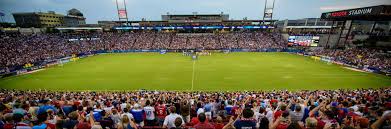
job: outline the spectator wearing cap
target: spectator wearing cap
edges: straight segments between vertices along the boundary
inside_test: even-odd
[[[163,128],[169,128],[169,129],[173,127],[177,127],[175,125],[175,119],[177,119],[179,117],[182,121],[182,126],[186,125],[183,123],[185,123],[181,115],[178,115],[176,112],[176,108],[173,106],[171,106],[169,112],[170,110],[170,114],[166,116],[164,121],[163,124]]]
[[[200,113],[198,116],[199,123],[198,123],[195,125],[194,126],[195,129],[214,129],[214,126],[205,120],[207,119],[205,113]]]

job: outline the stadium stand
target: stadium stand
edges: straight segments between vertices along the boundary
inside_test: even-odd
[[[385,55],[386,51],[376,49],[360,48],[361,49],[355,48],[351,48],[349,49],[343,49],[345,50],[337,49],[325,49],[311,52],[312,55],[318,55],[331,57],[334,59],[333,60],[360,67],[372,67],[372,68],[386,71],[390,71],[391,69],[391,63],[390,56],[386,53]]]
[[[50,34],[28,35],[15,34],[1,37],[0,42],[1,46],[0,51],[0,67],[5,67],[21,65],[28,63],[34,63],[40,61],[54,59],[72,55],[73,54],[86,53],[101,50],[110,50],[151,49],[207,49],[238,48],[255,49],[264,48],[283,48],[286,46],[281,37],[278,33],[252,32],[239,32],[219,34],[203,35],[176,35],[176,33],[139,32],[137,33],[109,33],[77,34]]]
[[[180,35],[176,33],[142,32],[131,32],[129,33],[101,33],[79,34],[43,34],[33,35],[11,34],[0,38],[0,68],[22,66],[26,64],[49,60],[57,59],[75,54],[86,53],[92,53],[101,50],[111,51],[116,50],[142,50],[161,49],[178,50],[197,49],[210,50],[233,49],[248,49],[253,50],[274,48],[277,49],[283,49],[287,47],[286,42],[283,38],[280,33],[254,32],[239,32],[193,35]],[[384,51],[378,49],[356,48],[342,50],[332,49],[325,49],[306,52],[310,55],[321,56],[327,56],[332,58],[332,60],[360,67],[364,67],[374,69],[381,71],[391,72],[391,61],[389,55]]]
[[[233,128],[308,129],[354,128],[359,129],[384,129],[390,127],[391,113],[390,88],[384,89],[327,90],[303,91],[292,92],[283,90],[276,91],[222,92],[161,92],[157,91],[101,92],[44,91],[1,90],[0,95],[1,103],[0,107],[1,121],[0,128],[8,129],[19,128],[77,128],[81,129],[100,128],[160,128],[164,127],[173,128],[190,128],[203,129],[207,128],[224,129]]]

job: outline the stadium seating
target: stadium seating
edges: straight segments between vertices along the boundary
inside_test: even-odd
[[[386,128],[390,126],[388,122],[391,118],[391,88],[379,89],[333,90],[299,91],[293,92],[282,90],[275,91],[221,92],[170,92],[148,91],[108,92],[99,92],[51,91],[41,90],[37,91],[5,90],[0,90],[0,115],[1,121],[0,128],[8,129],[17,128],[30,128],[31,123],[35,124],[34,128],[44,127],[57,128],[76,128],[80,129],[101,128],[161,128],[165,127],[188,128],[241,128],[241,127],[283,129],[289,128],[300,129],[304,128],[309,129],[328,128],[358,128],[362,129],[369,128]]]
[[[29,63],[34,63],[40,61],[54,59],[72,55],[73,54],[86,53],[99,50],[123,50],[158,49],[212,49],[235,48],[257,49],[264,48],[283,48],[286,46],[283,41],[280,35],[276,33],[252,32],[239,32],[219,34],[187,36],[176,35],[176,33],[139,32],[135,33],[105,33],[83,34],[50,34],[28,35],[14,35],[2,36],[0,39],[0,45],[2,46],[0,49],[0,68],[19,65],[23,65]]]

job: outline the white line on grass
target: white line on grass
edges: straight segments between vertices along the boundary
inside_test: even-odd
[[[197,61],[193,60],[193,64],[192,77],[192,83],[191,92],[193,90],[194,86],[194,81],[195,75],[194,77],[195,73],[195,62]]]

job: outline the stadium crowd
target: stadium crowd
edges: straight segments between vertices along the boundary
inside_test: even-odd
[[[19,65],[23,65],[27,63],[34,63],[40,61],[59,58],[72,55],[73,54],[86,53],[99,50],[119,50],[142,49],[208,49],[237,48],[253,49],[268,48],[282,48],[286,47],[280,34],[276,33],[256,32],[242,32],[226,33],[203,35],[178,35],[175,33],[142,32],[131,33],[102,33],[80,34],[41,34],[27,35],[17,34],[5,36],[1,36],[0,41],[0,67],[6,67]]]
[[[391,88],[383,89],[332,90],[300,91],[291,92],[284,90],[273,91],[233,92],[175,92],[153,91],[107,92],[75,92],[43,91],[0,90],[0,129],[42,129],[46,128],[55,129],[71,128],[84,129],[95,129],[108,128],[112,129],[161,128],[177,129],[184,128],[207,129],[229,129],[233,128],[240,129],[353,129],[391,129]]]
[[[210,50],[221,49],[243,49],[258,50],[266,48],[275,48],[282,49],[288,46],[280,33],[254,32],[240,32],[218,33],[201,33],[184,34],[172,33],[150,32],[130,32],[128,33],[99,33],[77,34],[66,34],[68,33],[26,35],[18,34],[5,36],[1,36],[0,41],[0,68],[20,66],[30,63],[34,63],[42,61],[56,59],[82,53],[91,53],[95,51],[104,50],[112,51],[113,50],[158,49],[178,49],[182,50],[189,49],[206,49]],[[331,57],[336,61],[364,68],[378,69],[384,71],[391,72],[391,65],[390,54],[385,54],[386,52],[376,49],[354,48],[345,50],[333,49],[322,49],[309,52],[313,55],[322,55]]]
[[[384,51],[376,49],[360,48],[361,49],[355,48],[351,48],[349,49],[343,49],[345,50],[337,49],[321,49],[323,50],[312,51],[311,54],[331,57],[336,61],[341,62],[352,65],[357,66],[362,68],[367,67],[386,71],[391,72],[391,55]]]

